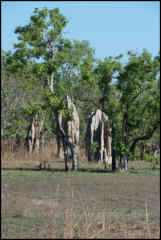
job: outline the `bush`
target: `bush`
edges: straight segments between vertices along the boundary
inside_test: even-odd
[[[145,153],[144,156],[144,160],[149,162],[153,162],[154,160],[154,156],[151,155],[147,153]]]
[[[138,146],[135,147],[134,155],[132,160],[136,160],[140,161],[140,151]]]

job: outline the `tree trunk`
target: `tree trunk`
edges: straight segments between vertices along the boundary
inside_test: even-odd
[[[120,159],[120,163],[121,169],[123,172],[127,172],[128,168],[128,160],[129,156],[127,155],[123,155],[125,156],[121,156]]]
[[[125,143],[126,139],[126,125],[128,117],[129,116],[125,113],[123,117],[122,128],[122,142]]]
[[[61,141],[62,139],[64,153],[65,167],[65,171],[69,171],[68,160],[68,146],[72,154],[72,170],[76,170],[77,168],[77,157],[74,145],[69,141],[63,128],[62,123],[62,115],[60,114],[56,114],[57,124],[57,125],[59,129],[60,135]]]
[[[113,123],[112,130],[112,171],[113,173],[116,169],[116,163],[115,152],[114,147],[115,133],[115,127]]]
[[[60,159],[64,159],[64,150],[62,141],[60,137],[61,136],[56,136],[57,146],[58,150],[57,148],[57,157]]]
[[[145,145],[146,144],[142,143],[141,149],[141,153],[140,156],[142,162],[144,159]]]
[[[72,170],[77,170],[77,157],[75,148],[73,144],[65,137],[64,140],[67,146],[69,147],[72,154],[72,160],[73,158],[72,165]]]
[[[128,114],[126,113],[124,113],[122,125],[122,143],[125,144],[126,142],[127,132],[127,128]],[[122,155],[120,157],[120,164],[121,170],[125,172],[126,170],[127,172],[128,164],[128,160],[129,156],[126,154]],[[128,112],[129,106],[127,103],[126,109]]]
[[[68,158],[68,147],[64,139],[63,141],[63,145],[64,155],[65,167],[65,171],[69,171]]]

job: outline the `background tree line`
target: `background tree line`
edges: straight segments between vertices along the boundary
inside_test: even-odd
[[[112,142],[112,169],[115,170],[116,166],[116,159],[119,160],[121,168],[125,170],[129,159],[133,160],[136,147],[142,158],[147,143],[151,146],[150,150],[153,154],[160,145],[159,125],[160,123],[160,54],[153,58],[149,52],[145,49],[140,53],[128,51],[128,60],[126,64],[121,64],[122,54],[114,57],[109,56],[102,61],[94,57],[95,51],[90,45],[88,41],[84,41],[71,40],[64,38],[63,30],[69,21],[63,16],[58,8],[51,10],[44,8],[40,10],[36,8],[33,14],[31,15],[29,24],[25,26],[19,26],[14,30],[18,37],[18,43],[14,44],[15,52],[5,52],[1,49],[1,64],[2,68],[1,77],[2,81],[1,86],[1,102],[2,106],[1,117],[1,135],[2,141],[6,139],[14,139],[17,146],[25,142],[27,135],[27,130],[34,117],[45,120],[43,132],[46,141],[53,137],[60,136],[64,145],[64,150],[69,146],[72,152],[73,147],[63,129],[58,115],[60,114],[69,121],[71,113],[66,109],[65,102],[65,96],[68,94],[74,103],[79,113],[80,121],[80,142],[83,142],[88,118],[92,112],[99,108],[109,117],[109,128],[111,128]]]

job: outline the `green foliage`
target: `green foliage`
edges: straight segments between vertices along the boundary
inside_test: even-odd
[[[36,105],[29,105],[28,107],[24,108],[24,117],[28,120],[32,121],[35,117],[39,117],[40,119],[44,114],[44,110],[43,112],[42,106]]]
[[[21,120],[13,120],[12,123],[10,123],[6,126],[5,131],[6,132],[5,137],[9,139],[11,138],[16,139],[14,138],[18,139],[17,138],[24,140],[26,136],[26,124],[23,124],[25,123]]]
[[[135,147],[134,156],[135,161],[136,160],[140,160],[140,150],[139,150],[138,146]]]
[[[119,151],[121,155],[121,156],[128,155],[130,154],[129,150],[126,145],[125,143],[120,142],[120,147],[119,145],[120,150]]]
[[[11,52],[6,52],[2,51],[2,62],[1,85],[1,101],[2,99],[1,105],[2,109],[1,114],[1,134],[2,138],[16,137],[19,134],[25,130],[20,128],[20,133],[16,129],[14,121],[21,121],[26,128],[26,121],[23,115],[23,109],[28,106],[32,102],[40,102],[40,89],[38,83],[39,83],[37,79],[35,79],[31,72],[28,66],[24,71],[22,68],[21,72],[17,72],[13,73],[12,69],[14,62],[13,64],[12,56],[13,56]]]
[[[141,54],[130,51],[128,52],[129,58],[128,63],[124,66],[118,61],[122,56],[115,57],[115,59],[111,57],[105,59],[104,62],[99,61],[95,69],[96,77],[101,94],[99,101],[101,108],[109,117],[109,122],[111,123],[111,127],[115,125],[115,144],[114,149],[117,156],[129,155],[132,160],[133,157],[130,151],[130,147],[133,141],[136,136],[147,136],[151,133],[155,123],[158,121],[160,101],[159,99],[160,93],[158,86],[159,84],[159,68],[158,62],[160,61],[160,57],[155,57],[153,61],[151,55],[145,48]]]
[[[57,112],[61,109],[60,104],[61,106],[61,101],[59,97],[54,95],[53,94],[52,92],[48,90],[44,90],[42,94],[42,95],[44,102],[44,108],[48,108],[52,110]]]
[[[154,156],[150,154],[146,153],[144,153],[144,160],[148,162],[153,162],[154,160]]]
[[[94,154],[96,152],[99,145],[100,144],[96,141],[92,142],[91,145],[90,149]]]
[[[14,45],[15,51],[12,62],[12,69],[17,72],[29,67],[30,71],[37,80],[38,85],[43,87],[45,91],[53,92],[50,96],[46,94],[42,93],[41,102],[43,99],[43,106],[49,109],[47,110],[49,114],[50,110],[56,112],[60,112],[69,119],[71,114],[69,111],[67,112],[64,106],[64,98],[66,94],[73,98],[78,107],[82,104],[80,100],[80,96],[84,97],[87,93],[86,91],[87,87],[91,91],[91,95],[93,95],[93,90],[96,85],[95,79],[92,75],[94,59],[93,55],[95,51],[89,46],[89,42],[84,40],[82,42],[75,40],[71,41],[63,37],[63,30],[68,22],[65,16],[63,16],[58,8],[50,10],[46,8],[39,10],[37,7],[32,15],[31,15],[29,24],[25,26],[18,26],[15,31],[18,36],[19,42]],[[91,104],[85,111],[89,113],[92,108]],[[85,126],[85,116],[82,120]],[[81,130],[85,130],[84,126]]]
[[[115,138],[115,144],[114,148],[116,156],[117,157],[124,156],[125,155],[129,155],[127,156],[131,157],[129,149],[127,146],[127,145],[117,138],[116,140]]]
[[[61,109],[59,112],[66,121],[68,121],[72,120],[72,110],[68,109]]]
[[[120,58],[117,58],[117,56],[114,60],[112,57],[107,58],[107,56],[104,61],[105,62],[99,61],[98,60],[98,64],[95,69],[96,78],[98,79],[98,85],[102,95],[99,100],[99,104],[101,104],[103,110],[106,114],[112,116],[110,117],[115,118],[116,114],[116,110],[118,113],[119,109],[119,106],[117,100],[116,101],[117,90],[116,90],[114,81],[116,78],[117,74],[121,71],[122,67],[121,63],[119,61]]]

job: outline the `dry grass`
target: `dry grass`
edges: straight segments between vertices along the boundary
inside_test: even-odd
[[[159,200],[159,184],[158,171],[156,177],[149,163],[141,162],[129,162],[129,168],[133,172],[123,176],[119,173],[104,172],[104,165],[90,164],[85,159],[83,149],[79,157],[79,171],[66,173],[64,171],[64,162],[57,159],[55,142],[52,142],[44,148],[42,152],[29,155],[24,150],[14,153],[8,150],[2,152],[2,239],[11,239],[15,238],[20,239],[24,238],[32,239],[36,238],[47,239],[95,239],[99,238],[106,239],[128,239],[132,238],[151,239],[160,239],[159,214],[160,205]],[[38,171],[38,164],[45,162],[51,166],[51,171]]]
[[[97,238],[102,239],[110,239],[114,238],[121,239],[128,239],[132,238],[141,239],[160,239],[160,231],[159,226],[154,225],[149,223],[148,219],[148,215],[147,206],[145,202],[145,213],[143,221],[133,223],[129,220],[117,222],[111,221],[110,216],[106,216],[107,208],[103,209],[102,214],[97,214],[95,207],[93,207],[93,211],[89,215],[87,203],[87,199],[81,195],[79,195],[80,199],[80,203],[83,207],[83,212],[79,215],[75,215],[74,210],[74,206],[73,204],[75,192],[74,187],[72,190],[66,193],[67,199],[71,199],[66,202],[66,205],[61,215],[56,213],[56,209],[60,207],[60,204],[57,199],[43,199],[33,198],[32,200],[26,197],[14,196],[14,198],[12,194],[2,195],[2,202],[7,201],[9,207],[12,208],[12,216],[15,220],[21,219],[22,222],[24,222],[24,226],[20,224],[21,228],[16,227],[12,229],[13,225],[5,231],[2,223],[2,237],[7,239],[12,238],[32,238],[55,239],[93,239]],[[32,228],[30,222],[33,218],[37,221],[41,220],[40,226],[32,223]],[[28,233],[25,228],[26,223],[25,223],[24,219],[29,220],[27,225],[30,229]],[[110,210],[108,207],[108,213]],[[2,205],[2,210],[4,207]]]
[[[43,233],[45,238],[60,239],[58,238],[69,239],[109,239],[113,238],[122,239],[130,239],[134,238],[139,239],[139,238],[146,239],[160,239],[160,228],[154,224],[150,224],[148,221],[147,203],[145,203],[145,216],[144,221],[132,223],[128,220],[124,222],[116,223],[111,223],[111,218],[106,216],[107,209],[103,210],[101,215],[96,213],[94,206],[91,214],[88,213],[88,206],[85,206],[83,202],[87,200],[82,198],[80,194],[80,202],[82,203],[84,211],[81,217],[75,218],[75,214],[74,214],[72,202],[74,194],[74,189],[67,195],[71,194],[71,201],[67,202],[67,206],[65,210],[61,225],[57,224],[57,218],[54,216],[49,225],[45,225]],[[108,213],[110,210],[108,208]]]
[[[1,158],[2,160],[2,167],[6,168],[7,167],[13,168],[20,167],[33,167],[38,166],[41,162],[43,165],[45,161],[47,168],[48,164],[51,164],[52,162],[52,165],[57,162],[59,162],[59,160],[57,156],[57,148],[56,141],[55,139],[51,141],[46,145],[46,146],[42,148],[40,152],[36,153],[28,154],[28,153],[25,147],[16,152],[11,151],[13,150],[12,143],[9,142],[3,145],[2,146]],[[11,143],[11,147],[10,145]]]

